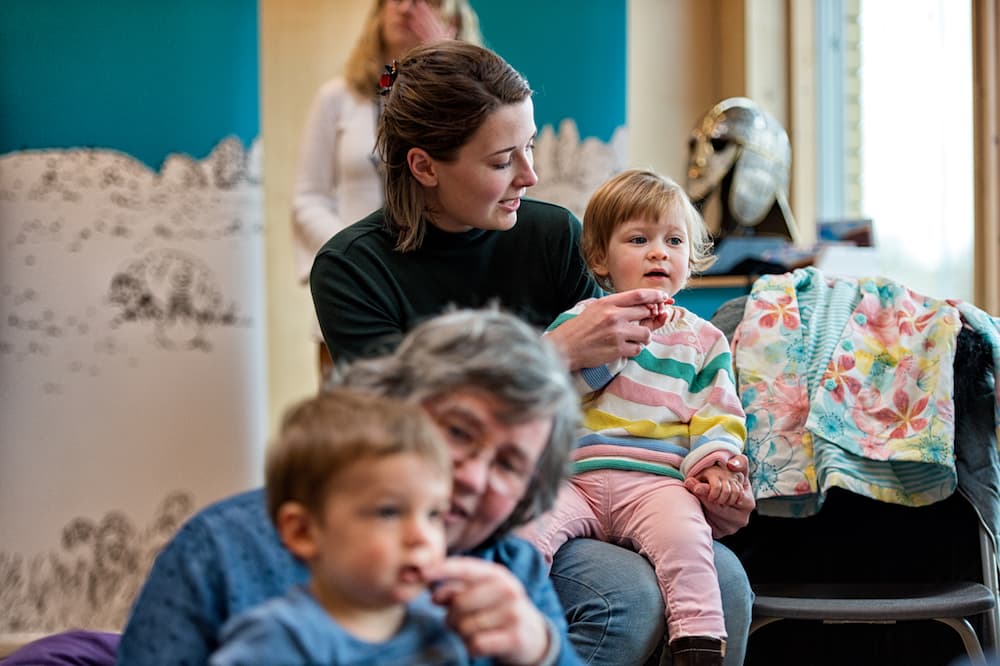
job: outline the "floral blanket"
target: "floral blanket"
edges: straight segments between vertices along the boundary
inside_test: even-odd
[[[746,412],[751,481],[762,515],[808,516],[819,510],[827,490],[836,486],[879,500],[913,506],[927,505],[950,495],[957,485],[954,444],[953,371],[957,334],[962,324],[958,309],[947,302],[922,296],[885,278],[826,278],[815,268],[805,268],[781,275],[766,276],[755,282],[733,340],[738,389]]]

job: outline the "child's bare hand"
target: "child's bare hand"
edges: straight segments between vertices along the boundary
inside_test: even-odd
[[[666,302],[669,298],[664,291],[656,289],[637,289],[612,294],[592,301],[577,317],[570,319],[545,335],[566,359],[571,370],[596,367],[624,357],[629,358],[636,356],[651,341],[651,330],[639,322],[650,313],[646,305]]]
[[[713,465],[703,470],[694,477],[694,484],[690,479],[685,484],[687,488],[703,501],[718,504],[724,506],[736,506],[743,497],[745,475],[741,472],[735,472],[723,465]]]
[[[677,309],[670,307],[674,302],[674,298],[668,298],[661,302],[647,304],[648,316],[642,319],[639,323],[651,331],[656,331],[669,321],[673,321],[677,314]]]

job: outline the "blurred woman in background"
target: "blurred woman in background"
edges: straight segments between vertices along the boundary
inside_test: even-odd
[[[382,180],[376,166],[378,161],[373,152],[378,111],[378,80],[386,65],[416,45],[444,39],[458,39],[476,44],[482,43],[477,15],[466,0],[375,0],[341,74],[325,82],[316,93],[307,118],[301,144],[299,165],[294,187],[292,216],[298,277],[303,284],[307,284],[314,257],[320,247],[338,231],[383,205]],[[315,324],[313,337],[318,342],[321,373],[324,378],[329,370],[329,355]]]

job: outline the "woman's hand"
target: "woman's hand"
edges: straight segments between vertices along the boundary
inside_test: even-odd
[[[451,557],[425,572],[428,579],[438,581],[432,592],[433,601],[447,608],[447,623],[460,636],[472,657],[490,657],[507,664],[530,665],[539,663],[548,651],[550,637],[546,619],[530,600],[521,583],[509,570],[498,564],[472,557]]]
[[[413,2],[411,10],[409,25],[410,29],[417,38],[421,44],[448,39],[455,39],[457,34],[457,27],[453,24],[444,20],[439,11],[427,2]]]
[[[606,296],[592,302],[577,316],[547,334],[566,359],[571,370],[604,365],[620,358],[629,358],[637,355],[651,340],[653,327],[666,317],[666,309],[661,307],[673,301],[665,292],[654,289],[636,289]]]
[[[710,490],[709,485],[694,478],[689,478],[684,481],[686,488],[701,501],[705,513],[706,519],[712,528],[714,539],[734,532],[747,524],[750,514],[756,505],[751,486],[748,479],[748,460],[745,455],[737,455],[728,460],[726,466],[729,472],[733,473],[739,484],[739,492],[735,498],[729,496],[729,504],[724,504],[710,499]]]
[[[735,472],[720,464],[710,466],[706,468],[692,478],[686,480],[685,484],[692,493],[699,497],[700,501],[713,503],[725,506],[735,506],[742,498],[745,474],[741,472]]]

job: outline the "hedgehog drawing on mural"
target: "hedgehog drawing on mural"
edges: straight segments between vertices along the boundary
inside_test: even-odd
[[[152,323],[155,342],[164,349],[194,349],[211,350],[211,345],[206,336],[206,328],[213,326],[230,326],[238,323],[235,304],[226,305],[215,276],[200,259],[184,252],[168,249],[159,249],[151,252],[131,262],[112,276],[108,294],[109,302],[118,308],[117,323]]]

